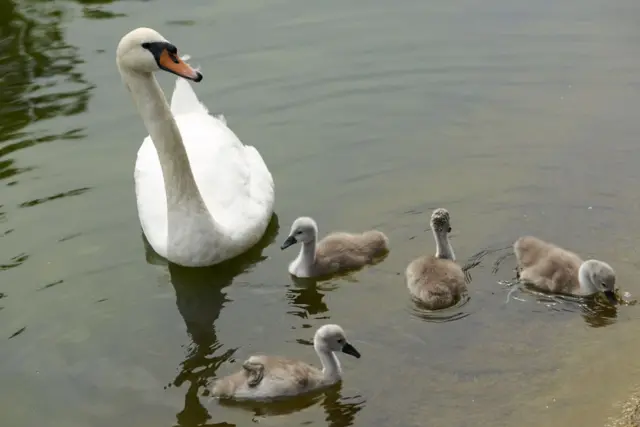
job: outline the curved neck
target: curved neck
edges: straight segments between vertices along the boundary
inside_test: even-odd
[[[317,238],[313,238],[315,239],[310,242],[303,242],[297,259],[297,264],[304,267],[308,268],[312,266],[315,262],[316,250]]]
[[[341,379],[341,365],[336,355],[324,345],[316,341],[314,343],[314,347],[320,359],[322,366],[322,370],[324,381],[330,383],[335,382]]]
[[[436,257],[443,259],[449,259],[455,262],[455,254],[450,244],[448,237],[448,233],[444,230],[440,231],[433,229],[433,233],[436,244]]]
[[[580,266],[578,272],[578,276],[581,293],[584,295],[590,295],[594,293],[598,292],[598,289],[592,281],[588,271],[587,263],[583,262]]]
[[[157,152],[162,170],[169,212],[175,206],[180,205],[191,212],[206,211],[206,207],[195,181],[179,130],[168,105],[163,92],[154,76],[150,73],[138,73],[119,67],[123,80],[131,93],[139,113],[151,138]]]

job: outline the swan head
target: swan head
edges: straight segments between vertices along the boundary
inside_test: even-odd
[[[439,208],[434,210],[431,216],[431,226],[434,231],[438,233],[448,233],[452,231],[450,223],[450,217],[449,212],[443,208]]]
[[[327,351],[336,352],[340,351],[346,354],[359,358],[361,357],[360,353],[347,341],[345,332],[339,325],[331,324],[327,324],[319,328],[315,334],[314,339],[314,347],[319,351]]]
[[[289,235],[280,248],[283,250],[297,243],[309,243],[315,240],[318,232],[316,223],[311,217],[299,217],[293,222]]]
[[[618,302],[615,292],[615,287],[616,279],[614,270],[610,265],[602,261],[592,259],[582,262],[579,271],[579,280],[582,287],[588,294],[599,292],[603,292],[611,304],[616,304]]]
[[[116,57],[118,67],[140,73],[148,74],[159,70],[163,70],[195,82],[201,81],[203,77],[201,73],[195,70],[187,64],[179,57],[177,48],[156,31],[150,28],[141,27],[131,31],[122,38],[117,46]]]

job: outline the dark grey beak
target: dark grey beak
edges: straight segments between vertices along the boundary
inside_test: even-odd
[[[289,236],[284,242],[281,247],[281,250],[283,250],[297,243],[297,241],[295,237],[293,236]]]
[[[361,357],[360,353],[349,343],[348,342],[343,345],[341,352],[351,355],[357,358]]]
[[[615,292],[610,290],[608,290],[603,292],[609,302],[613,305],[616,305],[618,302]]]

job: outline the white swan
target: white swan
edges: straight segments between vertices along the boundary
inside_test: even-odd
[[[389,252],[389,241],[385,234],[377,230],[369,230],[359,234],[355,234],[343,232],[335,232],[326,236],[318,243],[317,238],[318,231],[316,222],[311,217],[299,217],[293,223],[288,237],[282,244],[281,249],[283,250],[299,242],[303,243],[298,257],[289,264],[289,273],[297,277],[304,278],[328,275],[357,269],[369,264],[373,264],[378,261]]]
[[[615,291],[616,276],[613,268],[607,263],[594,259],[583,261],[577,254],[532,236],[522,236],[512,245],[518,262],[518,278],[522,281],[544,291],[556,293],[583,296],[591,295],[602,291],[612,305],[618,303]]]
[[[436,254],[424,256],[416,259],[409,264],[405,273],[408,288],[412,297],[418,300],[430,310],[435,310],[447,308],[455,304],[467,290],[464,274],[461,268],[455,261],[455,255],[447,234],[451,232],[450,217],[449,213],[446,209],[438,208],[431,215],[431,227],[436,243]]]
[[[138,151],[134,177],[139,218],[145,235],[156,252],[173,263],[191,267],[213,265],[241,254],[257,243],[265,232],[273,212],[274,196],[273,179],[262,158],[254,147],[244,145],[227,126],[224,119],[213,117],[199,101],[186,79],[199,82],[203,77],[178,57],[176,47],[154,30],[147,28],[137,28],[121,38],[117,48],[117,65],[123,80],[130,92],[149,134]],[[164,70],[180,76],[177,80],[170,108],[158,83],[152,73],[158,70]]]
[[[230,398],[238,400],[265,400],[293,396],[309,392],[332,385],[340,381],[342,373],[340,363],[334,352],[340,351],[360,359],[360,353],[347,341],[344,331],[340,326],[333,324],[327,324],[318,329],[314,337],[314,347],[322,364],[322,371],[304,362],[275,356],[253,355],[244,362],[240,371],[216,381],[212,387],[211,396],[221,398]]]

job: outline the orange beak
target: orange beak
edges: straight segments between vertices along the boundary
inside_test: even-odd
[[[164,49],[161,54],[158,63],[161,68],[167,71],[187,79],[197,82],[201,81],[203,77],[202,74],[195,70],[183,61],[175,54],[169,52],[168,50]]]

